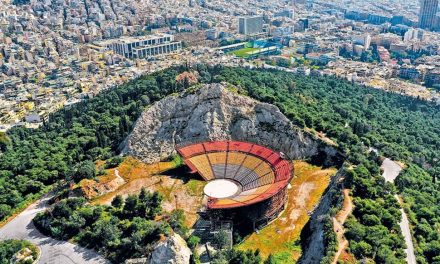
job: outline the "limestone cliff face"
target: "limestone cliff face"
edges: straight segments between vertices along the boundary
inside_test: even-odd
[[[217,140],[236,140],[254,142],[284,153],[291,159],[303,159],[312,157],[324,152],[326,156],[333,156],[337,154],[335,149],[325,144],[320,140],[296,127],[282,114],[276,106],[259,102],[248,97],[239,95],[228,90],[224,84],[209,84],[191,93],[187,93],[167,97],[153,105],[140,116],[133,131],[128,138],[124,147],[124,152],[148,163],[154,162],[167,157],[174,153],[176,144],[200,141]]]
[[[192,253],[188,247],[184,239],[177,234],[175,234],[164,241],[158,243],[155,247],[149,259],[149,264],[188,264],[190,261],[190,257]]]

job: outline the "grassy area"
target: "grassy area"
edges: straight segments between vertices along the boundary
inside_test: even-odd
[[[153,176],[159,174],[160,172],[172,169],[178,167],[178,161],[173,159],[172,161],[166,162],[162,162],[151,164],[145,164],[136,159],[128,156],[116,169],[119,171],[119,174],[125,182],[114,191],[109,192],[93,199],[93,203],[102,204],[108,204],[118,194],[125,195],[123,194],[132,193],[138,191],[143,187],[147,188],[157,183],[160,179],[153,179]],[[99,182],[104,184],[110,180],[115,179],[114,169],[106,170],[106,175],[98,177]]]
[[[244,242],[237,246],[240,249],[245,250],[250,249],[252,250],[259,249],[265,259],[270,253],[274,256],[278,263],[289,263],[296,262],[301,255],[301,249],[299,245],[300,233],[303,228],[309,220],[308,212],[312,211],[314,207],[318,204],[319,200],[330,182],[330,178],[335,174],[337,170],[333,168],[329,169],[324,169],[314,166],[302,161],[294,161],[295,177],[291,182],[291,187],[288,191],[288,201],[286,209],[280,217],[264,228],[258,234],[254,233],[247,237]]]
[[[203,190],[206,183],[205,181],[204,181],[192,179],[185,184],[185,185],[187,188],[190,195],[197,196],[203,194]]]
[[[179,155],[173,155],[171,162],[172,162],[175,168],[179,167],[184,165],[184,161],[182,157]]]
[[[259,51],[261,49],[259,48],[254,48],[248,47],[250,48],[245,48],[238,50],[230,52],[238,57],[240,57],[245,58],[250,56],[254,53]]]
[[[119,171],[119,175],[126,181],[116,189],[93,199],[93,204],[109,204],[116,195],[126,196],[130,194],[138,193],[142,187],[150,191],[156,191],[164,196],[163,209],[166,212],[170,212],[175,209],[181,209],[185,211],[188,226],[192,226],[195,222],[197,218],[197,212],[202,205],[203,191],[206,182],[200,179],[188,178],[182,171],[182,175],[167,175],[166,171],[180,167],[183,161],[179,156],[175,156],[171,161],[149,164],[143,163],[131,157],[127,157],[116,169]],[[114,169],[107,170],[107,175],[103,176],[104,183],[109,177],[114,177]]]

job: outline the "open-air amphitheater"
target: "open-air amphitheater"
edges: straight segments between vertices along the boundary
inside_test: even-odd
[[[237,211],[246,206],[246,220],[241,217],[234,220],[243,221],[251,221],[253,225],[266,223],[276,217],[279,212],[283,210],[286,198],[285,190],[292,176],[292,165],[284,159],[281,154],[259,145],[247,142],[231,141],[212,141],[182,146],[178,146],[177,150],[183,158],[192,172],[198,172],[208,183],[205,187],[204,191],[208,198],[207,206],[209,210],[223,210],[232,220],[238,216]],[[241,208],[236,210],[233,208]]]
[[[292,164],[292,160],[306,160],[329,167],[340,163],[343,158],[335,147],[317,136],[294,125],[276,106],[254,100],[246,96],[239,95],[228,89],[228,84],[221,83],[205,85],[187,92],[166,97],[145,110],[137,121],[132,132],[122,146],[124,154],[132,156],[145,163],[149,164],[168,159],[174,155],[179,154],[185,162],[187,170],[193,173],[194,178],[202,177],[206,182],[202,208],[197,213],[199,217],[193,228],[198,236],[206,240],[220,230],[227,231],[232,242],[232,231],[237,231],[244,236],[262,228],[278,218],[288,208],[289,184],[295,176]],[[317,237],[322,235],[322,226],[317,215],[309,222]],[[328,202],[321,202],[316,208],[317,212],[326,212],[329,206]],[[332,199],[323,197],[322,201],[328,201]],[[309,241],[322,241],[317,238]]]

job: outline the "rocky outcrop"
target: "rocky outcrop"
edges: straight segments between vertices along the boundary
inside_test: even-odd
[[[302,130],[291,123],[280,111],[276,106],[259,102],[248,97],[229,91],[224,84],[210,84],[202,87],[191,93],[187,92],[179,95],[169,96],[154,104],[141,115],[125,144],[124,152],[148,163],[156,162],[175,153],[176,144],[202,141],[219,140],[236,140],[254,142],[284,153],[291,159],[306,159],[319,155],[328,161],[337,155],[337,151],[313,135]]]
[[[165,240],[158,243],[155,247],[149,258],[149,264],[188,264],[190,260],[191,252],[186,243],[184,239],[177,234],[175,234]]]
[[[85,197],[88,199],[92,199],[98,196],[115,191],[122,185],[126,182],[119,174],[118,170],[114,170],[114,175],[107,175],[98,177],[98,180],[92,179],[94,180],[85,179],[80,182],[80,189],[79,191],[80,195]]]
[[[38,257],[38,252],[35,251],[39,250],[35,247],[33,250],[27,247],[25,247],[13,255],[12,259],[10,261],[11,264],[20,263],[35,263]]]
[[[303,253],[298,263],[302,264],[319,263],[325,255],[324,232],[325,234],[324,226],[324,222],[327,217],[329,217],[329,212],[332,206],[332,201],[334,201],[336,196],[342,191],[343,182],[345,175],[345,170],[342,166],[338,171],[335,176],[333,176],[327,190],[321,198],[318,207],[314,210],[308,223],[302,231],[301,240],[303,248]],[[306,233],[305,237],[302,236]]]

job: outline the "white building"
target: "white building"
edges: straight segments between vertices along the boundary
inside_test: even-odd
[[[252,16],[250,17],[240,17],[239,20],[239,33],[244,35],[248,35],[257,34],[263,32],[263,28],[264,20],[262,16]]]
[[[411,28],[405,33],[404,38],[404,42],[409,42],[415,40],[422,40],[424,35],[423,31],[418,29]]]
[[[115,52],[128,58],[144,58],[164,54],[170,53],[181,49],[183,44],[179,41],[175,41],[174,36],[167,34],[156,34],[152,35],[138,37],[124,37],[112,40],[101,41],[94,44],[100,46],[104,46],[109,49],[115,51]]]
[[[39,123],[43,120],[41,120],[41,116],[39,114],[35,113],[32,113],[25,116],[25,121],[28,123]]]
[[[366,35],[361,35],[355,36],[351,39],[353,39],[353,44],[358,45],[362,45],[365,51],[369,49],[371,45],[371,41],[372,39],[370,35],[368,34],[364,34]]]

